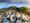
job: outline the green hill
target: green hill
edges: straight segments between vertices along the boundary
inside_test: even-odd
[[[3,11],[3,13],[8,10],[12,9],[17,11],[19,12],[22,11],[20,12],[25,13],[29,15],[30,17],[30,8],[26,7],[18,7],[18,8],[15,6],[11,6],[11,7],[0,9],[0,13],[2,13]]]

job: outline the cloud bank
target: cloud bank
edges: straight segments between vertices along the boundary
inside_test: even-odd
[[[0,0],[0,2],[30,2],[30,0]]]

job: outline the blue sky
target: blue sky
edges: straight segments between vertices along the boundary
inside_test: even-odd
[[[17,6],[18,7],[24,5],[20,3],[14,3],[10,2],[8,3],[0,3],[0,10],[2,8],[6,8],[10,6]]]
[[[27,4],[22,3],[10,2],[6,2],[4,3],[0,3],[0,9],[3,8],[7,8],[11,6],[15,6],[19,7],[29,5]]]

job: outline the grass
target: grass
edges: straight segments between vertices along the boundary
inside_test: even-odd
[[[30,17],[30,8],[25,7],[21,7],[17,8],[16,6],[11,6],[11,7],[0,9],[0,13],[3,13],[8,10],[12,9],[17,11],[20,12],[20,11],[24,13],[29,15]]]

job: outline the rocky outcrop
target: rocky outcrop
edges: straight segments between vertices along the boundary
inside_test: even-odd
[[[17,15],[15,16],[19,18],[20,16],[20,18],[25,20],[29,22],[30,21],[30,17],[26,14],[18,12],[15,10],[9,10],[4,13],[5,14],[7,14],[7,16],[13,14],[11,13],[15,14],[14,13]],[[4,14],[1,15],[0,14],[0,18],[4,16],[2,16]]]
[[[6,11],[6,15],[7,14],[17,13],[16,14],[17,17],[21,17],[25,20],[30,20],[30,17],[26,14],[17,12],[13,10],[8,10],[10,11]]]

